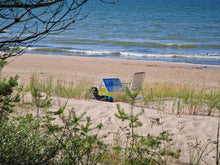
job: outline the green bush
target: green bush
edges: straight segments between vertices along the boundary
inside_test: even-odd
[[[20,101],[19,97],[19,93],[15,93],[13,90],[18,84],[17,79],[18,81],[18,76],[12,77],[8,80],[6,78],[2,78],[0,73],[0,124],[2,119],[8,116],[8,114],[12,112],[12,107],[14,107],[14,103]],[[1,60],[0,63],[0,71],[6,63],[4,60]]]
[[[116,146],[114,146],[114,150],[119,153],[118,155],[119,161],[121,160],[125,164],[131,164],[131,165],[135,164],[139,165],[146,164],[154,165],[155,164],[167,164],[166,159],[167,157],[171,157],[173,159],[178,159],[180,154],[180,150],[174,151],[167,148],[162,145],[163,144],[167,142],[168,142],[168,138],[169,134],[158,136],[151,135],[149,134],[145,137],[134,133],[134,129],[142,126],[142,122],[138,119],[144,112],[143,108],[139,113],[135,114],[133,110],[135,102],[137,96],[140,91],[140,88],[133,92],[133,93],[127,88],[125,88],[125,91],[131,106],[130,113],[126,113],[123,108],[122,109],[118,103],[117,106],[118,113],[115,113],[115,116],[119,119],[123,121],[129,121],[128,126],[131,130],[130,135],[127,136],[127,140],[125,148],[123,145],[125,144],[119,144]],[[122,159],[119,157],[124,157],[124,159]]]
[[[97,164],[103,156],[106,150],[107,146],[107,145],[103,143],[102,138],[104,138],[103,136],[99,137],[99,131],[102,127],[101,123],[95,127],[91,127],[92,124],[89,117],[84,118],[85,113],[80,114],[82,115],[77,116],[74,110],[70,110],[69,118],[65,121],[65,134],[63,137],[62,145],[63,147],[60,157],[61,155],[60,163],[63,164]]]
[[[3,122],[0,128],[0,164],[42,164],[47,163],[53,160],[59,150],[59,144],[57,140],[52,136],[44,131],[41,126],[41,120],[35,117],[31,114],[24,117],[20,116],[18,117],[14,117],[7,121]]]

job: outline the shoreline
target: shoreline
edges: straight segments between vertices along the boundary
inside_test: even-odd
[[[157,62],[167,63],[182,64],[190,65],[201,66],[210,66],[210,68],[214,67],[215,68],[220,68],[220,65],[204,64],[198,64],[190,62],[175,62],[163,60],[156,60],[150,59],[152,60],[134,58],[130,58],[118,57],[119,58],[108,56],[110,57],[100,56],[96,56],[90,55],[92,56],[81,55],[77,55],[61,54],[56,54],[44,53],[46,54],[42,53],[35,53],[37,52],[33,53],[29,52],[28,53],[24,53],[24,54],[37,55],[43,55],[48,56],[46,55],[51,56],[49,55],[56,56],[60,56],[77,57],[94,58],[101,58],[108,59],[125,60],[140,61]]]
[[[154,61],[132,60],[128,59],[119,59],[99,57],[90,57],[58,55],[32,54],[22,54],[24,55],[9,58],[8,63],[2,70],[3,75],[7,76],[11,76],[18,75],[22,81],[28,81],[33,73],[37,73],[41,75],[39,76],[44,79],[51,75],[57,79],[63,78],[68,81],[72,80],[76,81],[87,80],[93,82],[96,84],[100,84],[102,78],[108,78],[117,77],[121,79],[122,81],[127,82],[129,81],[133,73],[142,71],[146,72],[146,76],[145,81],[157,83],[160,82],[183,83],[192,83],[198,85],[204,85],[210,87],[220,87],[220,66],[208,65],[201,65],[195,64],[166,62]]]

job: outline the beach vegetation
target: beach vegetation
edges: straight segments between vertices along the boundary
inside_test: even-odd
[[[169,146],[164,147],[163,144],[169,144],[167,143],[168,141],[169,133],[162,134],[161,136],[156,136],[149,134],[145,137],[146,136],[141,136],[137,133],[135,133],[135,128],[140,127],[143,125],[139,118],[144,112],[144,111],[143,107],[139,113],[138,112],[134,113],[133,108],[134,110],[135,102],[140,91],[140,87],[135,91],[134,92],[130,91],[128,87],[125,87],[125,92],[128,98],[131,108],[129,113],[126,113],[124,109],[119,106],[121,105],[117,104],[117,109],[118,113],[115,113],[115,116],[122,121],[125,122],[128,120],[128,126],[131,130],[129,134],[127,134],[126,141],[126,142],[121,144],[117,142],[117,146],[114,146],[114,148],[115,152],[120,153],[119,157],[123,157],[124,163],[127,164],[168,164],[171,162],[167,162],[168,158],[166,157],[172,157],[172,159],[174,159],[178,160],[181,150],[179,149],[175,151],[176,150],[170,150]],[[123,130],[122,126],[120,129]],[[125,146],[123,145],[126,144]]]
[[[181,155],[181,149],[175,147],[170,143],[169,132],[165,132],[157,136],[149,134],[146,136],[139,135],[136,129],[144,124],[140,119],[144,112],[143,108],[138,112],[133,112],[137,102],[136,99],[141,89],[133,92],[126,88],[121,98],[130,104],[130,109],[125,109],[117,103],[117,111],[114,116],[128,125],[124,126],[119,126],[118,132],[114,134],[113,145],[108,145],[103,140],[109,135],[99,134],[104,124],[93,125],[89,116],[84,112],[78,114],[74,109],[66,110],[67,101],[56,110],[50,111],[49,107],[53,105],[52,97],[83,98],[91,84],[85,81],[77,83],[63,80],[58,81],[54,81],[54,77],[50,76],[44,81],[40,79],[38,74],[34,73],[31,78],[29,83],[19,86],[17,81],[18,77],[16,76],[9,79],[0,76],[0,105],[1,116],[0,120],[1,124],[0,131],[0,164],[9,164],[13,163],[18,164],[109,164],[168,164],[178,162]],[[198,115],[203,112],[207,115],[214,115],[214,111],[220,111],[220,93],[219,89],[213,88],[209,89],[204,87],[200,89],[191,85],[183,84],[156,83],[154,84],[144,84],[145,98],[145,106],[155,106],[158,111],[165,111],[168,109],[180,116],[184,113],[191,115]],[[208,145],[199,152],[193,148],[189,151],[191,156],[189,159],[190,163],[200,164]],[[31,97],[31,101],[27,103],[25,99],[20,99],[20,92],[23,96],[29,93]],[[30,111],[24,115],[18,112],[26,109]],[[217,139],[216,154],[219,153]],[[15,107],[18,113],[12,113]],[[124,134],[125,126],[128,131]],[[216,138],[219,139],[219,131]],[[117,97],[120,99],[120,92]]]
[[[64,131],[65,129],[65,134],[63,135],[62,146],[63,148],[60,161],[61,164],[97,164],[103,156],[106,150],[107,146],[102,140],[105,136],[106,135],[100,136],[99,137],[99,132],[100,130],[103,126],[103,124],[101,123],[94,127],[92,125],[90,117],[85,117],[85,112],[77,116],[73,108],[69,113],[67,119],[63,119],[65,126]]]
[[[21,116],[13,117],[8,120],[1,123],[0,132],[1,133],[0,140],[0,156],[1,154],[0,161],[1,164],[45,164],[49,163],[54,158],[57,153],[59,149],[59,144],[56,140],[51,134],[46,133],[44,129],[42,129],[42,121],[31,114],[25,116]]]
[[[62,78],[56,81],[55,81],[53,76],[51,75],[45,80],[40,80],[39,75],[35,73],[33,73],[30,79],[30,82],[24,86],[24,92],[30,92],[34,90],[34,89],[38,89],[40,92],[45,94],[47,98],[48,97],[53,96],[68,98],[78,98],[76,99],[84,98],[92,83],[88,81],[80,81],[77,83],[73,81],[67,81],[61,77]]]
[[[14,92],[14,88],[19,85],[18,84],[17,79],[18,81],[18,76],[11,77],[10,79],[6,79],[6,78],[1,76],[1,70],[7,62],[3,60],[0,60],[0,123],[1,125],[1,121],[7,118],[8,114],[12,112],[13,112],[13,108],[15,104],[16,103],[20,101],[20,91],[18,91]]]
[[[175,83],[171,83],[165,82],[167,83],[157,83],[151,84],[145,83],[143,89],[144,89],[145,97],[145,106],[149,107],[153,107],[156,108],[161,111],[167,110],[177,114],[177,115],[184,114],[195,115],[199,114],[208,115],[216,115],[215,112],[218,112],[217,105],[217,103],[220,97],[220,89],[218,88],[212,87],[198,86],[195,84],[185,83],[187,84]],[[153,89],[151,94],[149,94],[149,86]]]
[[[208,115],[216,115],[216,112],[218,112],[217,104],[220,97],[220,89],[213,87],[198,86],[194,84],[186,83],[171,83],[167,82],[163,83],[154,83],[144,82],[143,87],[144,96],[145,98],[144,107],[148,107],[155,108],[159,111],[168,111],[175,114],[179,115],[184,114],[195,115],[199,114]],[[47,97],[54,96],[68,98],[83,99],[88,99],[92,92],[88,93],[88,92],[94,84],[91,82],[83,80],[77,82],[73,80],[68,80],[68,81],[61,77],[59,80],[55,80],[54,76],[50,75],[47,79],[43,80],[39,78],[40,75],[36,73],[33,73],[30,80],[29,84],[23,85],[17,88],[23,88],[23,92],[30,92],[36,88]],[[130,103],[130,101],[127,96],[126,92],[114,92],[114,101],[118,101]]]
[[[4,79],[0,81],[1,87],[1,103],[1,116],[0,121],[1,125],[0,130],[0,164],[96,164],[101,158],[106,149],[107,145],[102,142],[102,140],[105,136],[99,136],[99,131],[103,125],[101,123],[94,127],[91,122],[90,117],[85,117],[85,112],[77,116],[74,109],[70,110],[68,116],[64,117],[63,113],[65,108],[65,105],[56,111],[48,111],[48,107],[50,107],[52,99],[43,95],[36,86],[32,88],[31,95],[33,101],[30,108],[32,109],[31,113],[24,115],[13,114],[11,117],[9,114],[13,109],[13,102],[19,101],[19,95],[16,95],[16,100],[10,97],[14,92],[14,87],[18,85],[16,76],[16,79],[11,78],[8,82]],[[59,125],[53,123],[57,118],[61,119],[63,124]]]

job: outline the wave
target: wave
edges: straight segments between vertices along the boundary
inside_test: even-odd
[[[75,39],[71,41],[62,41],[62,43],[67,44],[90,44],[88,45],[97,44],[101,44],[115,46],[126,46],[143,47],[161,48],[166,48],[179,49],[181,48],[186,49],[197,48],[201,47],[201,45],[194,44],[182,43],[164,43],[160,42],[142,41],[129,41],[111,40],[103,40],[85,39]],[[212,47],[210,44],[209,47]],[[214,44],[213,46],[214,48],[215,46]],[[205,45],[204,45],[203,46],[207,46]],[[59,42],[61,42],[60,40]]]
[[[70,41],[65,40],[61,41],[59,39],[59,44],[64,44],[69,47],[73,47],[75,45],[86,46],[86,48],[88,44],[90,46],[95,45],[113,47],[113,48],[116,47],[126,48],[131,47],[136,49],[140,48],[151,49],[151,48],[156,49],[170,49],[175,51],[178,50],[196,50],[213,49],[218,51],[220,49],[220,45],[218,44],[207,44],[203,42],[196,42],[176,43],[168,42],[168,43],[155,40],[156,41],[146,41],[142,40],[126,41],[106,39],[107,40],[91,39],[74,39]]]
[[[100,50],[70,50],[68,51],[74,53],[78,54],[93,55],[120,55],[120,52],[114,51]]]
[[[206,54],[208,53],[189,54],[170,54],[144,53],[128,52],[122,51],[118,51],[100,50],[74,50],[66,49],[48,48],[29,48],[27,49],[31,52],[40,52],[44,53],[46,52],[57,53],[66,53],[70,55],[92,56],[104,56],[102,57],[109,56],[116,57],[116,56],[120,57],[137,58],[185,58],[190,59],[188,58],[195,59],[215,59],[220,60],[220,54],[218,53]]]
[[[220,45],[207,45],[208,48],[220,49]]]
[[[158,58],[183,58],[200,59],[215,59],[220,60],[220,54],[216,53],[217,54],[201,54],[203,53],[199,54],[148,54],[136,53],[124,52],[120,52],[120,55],[123,56],[139,57]]]
[[[120,52],[109,51],[105,50],[72,50],[64,49],[48,48],[28,48],[29,51],[47,52],[58,52],[62,53],[63,52],[76,54],[89,55],[105,55],[109,54],[116,55],[120,55]]]

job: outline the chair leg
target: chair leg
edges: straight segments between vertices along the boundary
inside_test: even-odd
[[[152,97],[153,93],[153,88],[151,88],[150,97]]]

